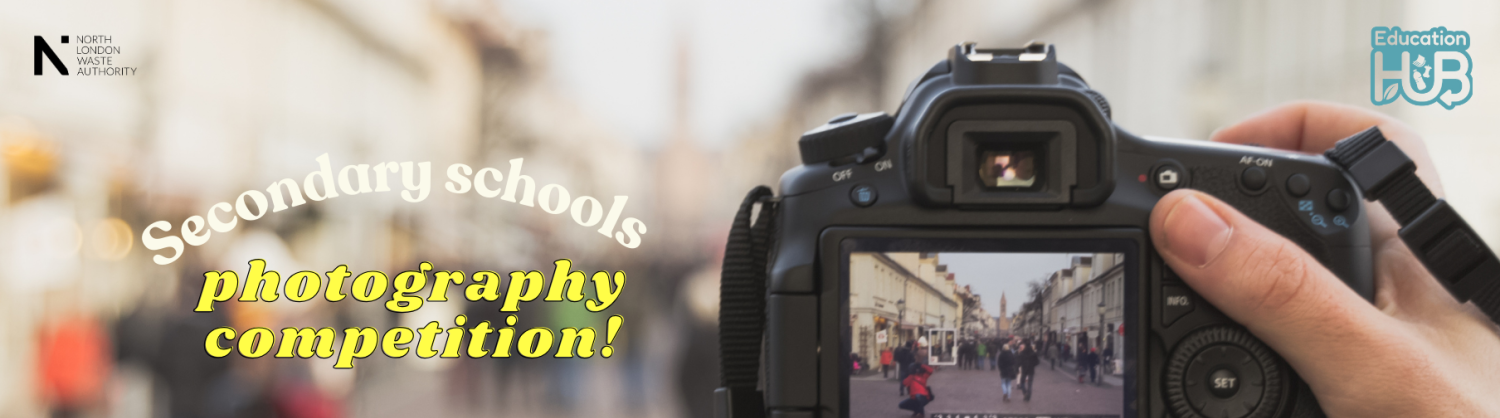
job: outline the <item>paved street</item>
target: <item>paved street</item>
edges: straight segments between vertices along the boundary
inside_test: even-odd
[[[1014,387],[1010,403],[1002,401],[1001,382],[998,371],[984,370],[961,370],[953,366],[945,366],[936,371],[929,381],[937,399],[927,406],[927,413],[965,413],[1064,414],[1093,414],[1118,415],[1122,404],[1123,391],[1117,378],[1107,379],[1105,387],[1078,383],[1072,367],[1059,364],[1057,370],[1051,370],[1045,362],[1037,368],[1032,399],[1028,403],[1019,389]],[[850,394],[851,417],[889,417],[894,418],[909,417],[911,412],[898,409],[896,405],[905,398],[898,395],[898,385],[893,371],[890,379],[883,379],[876,373],[851,379]]]

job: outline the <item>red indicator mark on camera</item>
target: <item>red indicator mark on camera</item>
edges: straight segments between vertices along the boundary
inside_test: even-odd
[[[1147,181],[1148,177],[1146,174],[1140,174],[1138,178],[1138,181],[1144,183]]]

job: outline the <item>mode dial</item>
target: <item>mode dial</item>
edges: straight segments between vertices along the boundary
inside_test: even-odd
[[[872,148],[879,150],[884,147],[884,137],[894,124],[894,118],[883,112],[876,112],[857,115],[844,114],[834,118],[824,125],[804,133],[799,141],[801,159],[804,164],[810,164],[827,161],[862,153],[867,149]]]

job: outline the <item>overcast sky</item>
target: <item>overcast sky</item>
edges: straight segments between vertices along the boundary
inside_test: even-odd
[[[660,144],[671,134],[674,103],[675,51],[681,43],[690,51],[691,119],[693,134],[705,147],[718,148],[750,128],[777,114],[804,73],[848,59],[862,24],[851,0],[684,1],[680,0],[648,0],[624,2],[582,2],[578,0],[498,0],[502,8],[516,25],[547,32],[551,72],[567,96],[606,124],[619,129],[625,138],[647,147]]]
[[[938,264],[947,264],[949,272],[955,273],[955,280],[959,286],[970,285],[973,292],[982,296],[981,304],[993,317],[999,310],[999,302],[1002,291],[1007,296],[1007,315],[1016,313],[1026,300],[1028,292],[1027,282],[1047,276],[1056,271],[1070,266],[1072,254],[1062,253],[939,253]]]

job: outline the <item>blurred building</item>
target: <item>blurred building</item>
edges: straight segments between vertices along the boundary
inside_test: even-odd
[[[958,325],[961,337],[973,337],[986,336],[994,331],[990,313],[983,306],[982,295],[974,293],[969,285],[962,285],[956,295],[959,301],[962,320]]]
[[[1072,266],[1066,269],[1073,272],[1072,277],[1077,279],[1077,284],[1058,298],[1053,306],[1048,307],[1056,313],[1059,322],[1051,329],[1059,331],[1060,340],[1082,347],[1120,347],[1122,337],[1117,331],[1123,320],[1124,255],[1114,252],[1072,257]],[[1064,277],[1059,274],[1052,277]]]
[[[1011,331],[1013,335],[1028,336],[1043,336],[1047,331],[1042,320],[1042,314],[1044,310],[1040,305],[1036,308],[1028,301],[1013,317],[1013,327]]]
[[[996,327],[999,333],[1003,334],[1011,330],[1012,326],[1008,311],[1006,295],[1002,292],[999,303],[999,307],[998,316],[995,317]]]
[[[915,338],[917,330],[903,322],[904,316],[902,310],[906,305],[908,281],[919,280],[911,272],[882,253],[855,253],[850,255],[850,292],[849,299],[853,342],[851,347],[865,359],[878,359],[881,350],[900,346]],[[885,345],[877,342],[877,334],[882,332],[887,335]]]
[[[854,336],[854,349],[866,358],[878,358],[878,352],[882,347],[876,343],[876,333],[888,329],[888,345],[892,347],[926,336],[928,330],[940,328],[955,329],[959,327],[962,311],[957,296],[953,274],[946,271],[946,266],[938,264],[936,253],[854,253],[850,259],[850,310]]]

